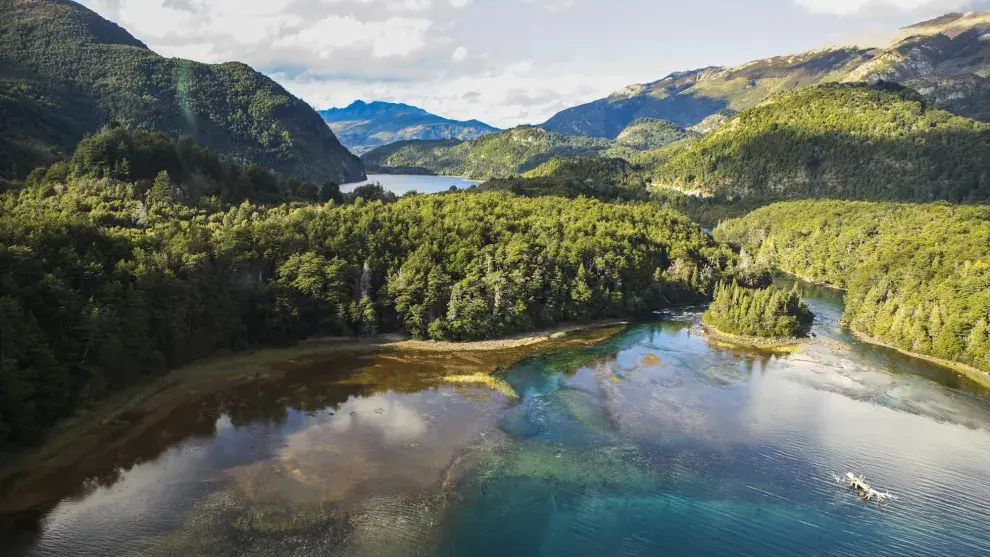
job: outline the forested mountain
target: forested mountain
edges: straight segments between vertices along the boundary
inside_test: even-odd
[[[942,203],[925,205],[840,201],[802,201],[779,203],[758,210],[740,219],[725,223],[714,232],[717,239],[739,245],[755,262],[771,264],[794,274],[848,289],[844,321],[855,331],[900,349],[966,364],[990,373],[990,206],[954,206]]]
[[[121,28],[75,2],[64,0],[0,0],[0,159],[0,178],[22,178],[38,164],[47,164],[66,155],[85,134],[96,132],[111,121],[158,131],[177,137],[187,135],[219,154],[254,162],[276,171],[306,179],[346,182],[364,179],[361,161],[349,153],[313,109],[265,76],[240,63],[210,65],[159,56]]]
[[[645,117],[667,119],[683,127],[691,127],[724,108],[739,111],[754,107],[771,95],[803,86],[829,82],[892,81],[917,89],[936,105],[959,114],[983,120],[990,119],[990,44],[983,38],[990,30],[990,12],[949,15],[903,29],[891,43],[882,47],[846,46],[754,61],[735,68],[712,67],[674,74],[653,83],[633,85],[606,98],[560,112],[541,126],[562,133],[614,138],[634,120]]]
[[[674,142],[690,137],[695,136],[683,128],[669,121],[649,118],[643,118],[635,121],[618,134],[615,140],[616,144],[638,150],[646,150],[659,148]]]
[[[460,121],[444,118],[410,105],[382,102],[370,102],[356,101],[347,107],[324,110],[319,113],[341,141],[351,152],[360,155],[380,146],[406,140],[471,140],[500,130],[477,120]]]
[[[980,201],[990,200],[990,125],[928,106],[916,92],[896,85],[829,84],[803,88],[775,97],[759,107],[743,112],[724,126],[694,142],[682,144],[658,158],[652,170],[652,183],[682,191],[729,198],[831,197],[856,199]]]
[[[578,156],[599,155],[611,147],[611,142],[607,140],[559,134],[535,127],[523,126],[488,135],[472,141],[411,141],[397,143],[374,149],[361,157],[369,171],[426,172],[433,174],[459,176],[481,180],[522,174],[557,156]]]
[[[219,350],[283,342],[319,334],[364,334],[404,329],[417,338],[465,340],[492,337],[572,320],[628,316],[673,304],[708,300],[718,280],[739,279],[737,254],[714,241],[686,217],[650,204],[615,204],[550,197],[526,198],[500,193],[407,196],[390,204],[354,196],[347,202],[312,203],[315,196],[332,197],[335,188],[281,178],[256,166],[238,166],[184,140],[176,142],[161,134],[114,127],[82,142],[71,160],[33,173],[23,185],[0,194],[0,337],[0,444],[31,442],[59,418],[136,380]]]

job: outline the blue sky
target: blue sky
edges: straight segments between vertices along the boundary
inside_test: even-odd
[[[851,42],[872,43],[886,41],[897,28],[951,11],[990,9],[989,0],[348,0],[80,0],[84,4],[120,24],[159,53],[206,62],[243,61],[264,72],[319,109],[348,104],[356,99],[407,102],[455,119],[481,119],[499,127],[541,122],[561,109],[601,97],[630,84],[656,80],[673,71],[713,65],[733,65],[760,58]]]

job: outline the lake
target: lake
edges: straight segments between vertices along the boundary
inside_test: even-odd
[[[63,471],[49,460],[4,486],[0,523],[13,555],[62,556],[130,555],[273,556],[526,556],[681,555],[990,556],[990,403],[959,384],[962,380],[941,368],[849,337],[837,324],[843,308],[841,293],[802,283],[802,295],[817,316],[813,334],[824,342],[779,355],[717,343],[696,333],[701,308],[673,311],[607,336],[604,332],[575,333],[537,349],[441,353],[386,348],[322,354],[312,343],[291,352],[267,351],[232,358],[223,372],[199,372],[197,381],[168,388],[125,416],[100,451]],[[849,471],[859,473],[899,498],[881,505],[862,501],[834,478]]]
[[[448,191],[451,186],[455,186],[459,189],[466,189],[481,182],[458,177],[385,174],[368,175],[368,180],[363,182],[341,185],[341,191],[348,192],[361,185],[378,182],[386,189],[398,195],[402,195],[411,191],[422,193],[435,193]]]

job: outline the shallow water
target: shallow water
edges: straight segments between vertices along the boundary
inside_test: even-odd
[[[377,175],[369,175],[367,180],[363,182],[343,185],[340,189],[344,192],[349,192],[358,186],[373,183],[379,183],[387,190],[400,196],[411,191],[422,193],[437,193],[447,191],[453,186],[459,189],[466,189],[472,186],[480,184],[481,182],[458,177],[386,174],[379,174]]]
[[[850,339],[836,324],[842,309],[839,293],[804,285],[804,298],[818,316],[813,334],[850,345],[850,351],[814,344],[795,354],[779,356],[715,345],[691,332],[699,312],[677,312],[594,345],[558,349],[508,366],[491,385],[442,381],[442,373],[466,373],[480,354],[430,358],[429,365],[396,353],[365,361],[301,362],[284,376],[239,386],[175,408],[160,428],[150,428],[140,439],[159,438],[159,453],[128,457],[92,483],[58,487],[53,505],[5,517],[22,542],[17,555],[375,555],[569,555],[990,555],[990,405],[938,367]],[[880,506],[862,501],[833,478],[848,471],[860,473],[899,498]]]

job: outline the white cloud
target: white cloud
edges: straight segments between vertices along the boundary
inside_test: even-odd
[[[501,127],[544,121],[556,111],[600,97],[632,83],[656,80],[670,72],[716,64],[727,65],[834,44],[847,44],[845,37],[886,32],[949,10],[972,9],[990,0],[715,0],[628,0],[608,2],[591,0],[191,0],[78,0],[121,25],[160,54],[208,62],[242,61],[271,76],[318,109],[346,105],[356,99],[407,102],[453,118],[482,120]],[[657,34],[657,17],[664,20],[664,33]],[[705,33],[696,32],[703,21]]]
[[[903,10],[915,10],[933,4],[933,0],[794,0],[799,4],[816,13],[831,13],[843,15],[850,15],[871,7],[891,7]]]
[[[367,83],[356,81],[335,81],[331,87],[320,80],[275,76],[290,91],[308,100],[320,109],[335,106],[344,106],[356,99],[411,103],[447,117],[459,119],[479,119],[500,127],[543,122],[558,111],[576,104],[607,95],[614,84],[627,82],[631,77],[616,77],[604,79],[584,73],[544,71],[529,60],[506,65],[500,70],[476,76],[439,76],[435,78],[408,82],[382,83]]]
[[[383,21],[363,22],[349,16],[342,17],[333,14],[298,32],[281,38],[273,42],[276,47],[310,48],[322,58],[330,58],[336,50],[370,48],[372,55],[377,58],[396,56],[406,56],[426,46],[426,34],[432,25],[430,20],[418,18],[393,17]]]

